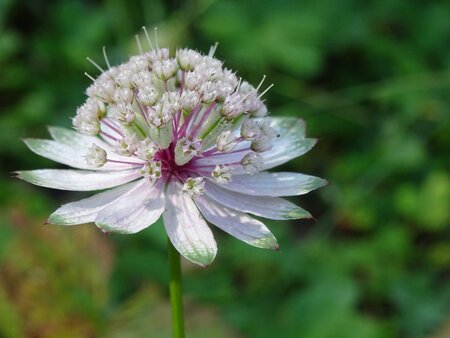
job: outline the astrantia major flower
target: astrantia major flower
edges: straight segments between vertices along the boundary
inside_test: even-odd
[[[276,220],[297,219],[311,217],[307,211],[280,197],[304,194],[325,184],[325,180],[312,176],[291,172],[272,173],[267,171],[305,153],[313,147],[316,141],[305,137],[305,124],[297,118],[267,118],[267,109],[261,98],[260,85],[256,88],[223,66],[222,62],[213,57],[214,47],[207,56],[190,49],[178,49],[172,57],[167,48],[152,48],[148,51],[140,53],[119,66],[111,67],[105,55],[108,68],[97,77],[86,91],[88,98],[78,109],[73,121],[75,131],[57,127],[48,128],[53,140],[28,139],[24,141],[34,153],[74,168],[69,170],[48,169],[17,172],[20,178],[37,185],[61,190],[84,191],[109,189],[82,200],[64,205],[55,211],[48,219],[49,224],[72,225],[93,222],[105,232],[136,233],[150,226],[162,216],[167,233],[172,243],[181,254],[193,262],[204,266],[212,263],[217,251],[217,245],[206,221],[241,240],[256,247],[278,249],[277,241],[267,227],[249,214]]]

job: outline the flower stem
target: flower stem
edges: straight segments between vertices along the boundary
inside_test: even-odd
[[[183,309],[182,288],[181,272],[180,259],[180,255],[173,245],[169,239],[168,244],[169,268],[169,279],[170,277],[169,285],[172,313],[172,324],[173,338],[185,338],[184,329]]]

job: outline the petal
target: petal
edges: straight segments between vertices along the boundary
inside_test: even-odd
[[[30,150],[41,156],[60,163],[73,167],[73,168],[104,171],[107,170],[126,170],[137,166],[135,165],[110,162],[99,168],[94,168],[88,165],[84,157],[88,152],[88,147],[76,147],[67,145],[67,144],[51,140],[33,139],[25,139],[24,141]],[[109,150],[108,158],[111,158],[111,153]],[[97,139],[92,143],[100,143]]]
[[[274,117],[272,120],[271,126],[276,129],[280,137],[273,140],[273,148],[269,151],[265,152],[261,154],[263,162],[263,170],[265,170],[278,166],[306,153],[317,143],[317,139],[305,139],[305,124],[303,120],[293,117]]]
[[[282,198],[265,196],[251,196],[236,192],[224,189],[220,186],[210,181],[205,181],[205,194],[213,200],[225,206],[242,212],[249,213],[269,219],[280,220],[307,218],[312,218],[309,212]]]
[[[107,151],[108,155],[108,159],[112,160],[121,161],[130,161],[130,157],[120,156],[113,152],[113,148],[111,144],[105,141],[99,137],[85,135],[69,129],[61,127],[49,127],[49,132],[53,139],[59,143],[63,143],[72,148],[77,149],[83,149],[84,154],[87,153],[88,148],[94,143],[103,148]]]
[[[109,232],[115,232],[129,234],[138,232],[148,227],[157,221],[160,217],[164,210],[164,204],[165,204],[163,187],[165,182],[159,179],[154,185],[146,180],[141,180],[140,184],[128,194],[124,195],[99,212],[96,221],[96,225],[103,230]]]
[[[229,183],[221,186],[225,189],[230,190],[250,195],[275,196],[287,196],[302,195],[327,184],[326,180],[313,176],[297,173],[283,172],[275,173],[262,172],[252,176],[248,175],[237,175],[232,177],[232,181]]]
[[[98,137],[94,136],[90,136],[82,134],[70,129],[61,127],[52,127],[54,126],[48,128],[49,132],[53,139],[61,143],[67,144],[69,146],[85,148],[90,146],[93,142],[104,148],[110,147],[107,143]]]
[[[92,196],[78,201],[69,203],[64,205],[51,214],[47,222],[52,224],[65,225],[83,224],[95,221],[96,218],[99,212],[106,207],[122,196],[126,195],[133,191],[140,182],[138,181],[121,186]]]
[[[175,248],[185,257],[195,263],[204,266],[208,266],[215,258],[217,251],[217,246],[212,233],[205,221],[201,216],[199,211],[192,199],[183,194],[181,184],[176,181],[171,181],[168,186],[166,193],[166,209],[163,214],[164,224],[168,235]]]
[[[55,189],[75,191],[88,191],[105,189],[115,187],[134,180],[142,176],[138,170],[131,170],[104,172],[100,172],[80,170],[41,169],[40,170],[22,171],[17,171],[18,178],[19,178],[36,185]]]
[[[224,231],[244,242],[256,247],[273,249],[278,250],[279,248],[276,239],[267,227],[261,222],[239,211],[230,209],[204,196],[200,196],[196,198],[196,203],[206,220],[215,225]]]

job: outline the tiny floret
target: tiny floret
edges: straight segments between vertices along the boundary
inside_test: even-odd
[[[219,183],[220,184],[226,184],[230,182],[231,180],[231,172],[230,168],[222,164],[219,164],[215,166],[215,167],[211,174],[211,175],[215,182]]]
[[[200,196],[204,191],[205,182],[203,177],[194,177],[196,178],[189,177],[185,182],[182,189],[184,194],[185,194],[190,197],[193,198]]]
[[[151,182],[153,182],[160,178],[162,175],[162,165],[161,161],[150,161],[145,164],[141,170],[142,177],[143,176]]]
[[[220,152],[227,152],[232,151],[237,144],[237,137],[234,136],[230,130],[226,130],[228,131],[223,131],[217,138],[216,145],[217,143],[217,150]]]
[[[88,165],[92,167],[97,168],[104,166],[107,161],[107,153],[104,149],[99,146],[95,144],[92,144],[90,148],[88,149],[88,153],[84,156]]]
[[[248,174],[253,175],[254,175],[262,169],[263,163],[261,156],[260,154],[253,152],[249,152],[251,153],[246,154],[241,161],[241,163],[244,168]]]

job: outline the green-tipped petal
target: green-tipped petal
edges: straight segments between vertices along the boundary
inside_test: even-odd
[[[259,196],[292,196],[305,194],[311,191],[321,187],[328,183],[326,180],[313,176],[297,173],[284,172],[276,173],[262,172],[252,176],[246,175],[235,175],[230,183],[223,185],[223,188],[245,194]]]
[[[81,170],[39,169],[41,170],[21,171],[16,171],[17,177],[35,185],[61,190],[78,191],[88,191],[106,189],[118,186],[132,181],[142,176],[137,170],[132,170],[108,172],[100,172]]]
[[[201,216],[199,211],[192,199],[183,194],[181,184],[175,181],[171,181],[168,185],[166,193],[166,209],[163,214],[164,224],[168,235],[173,245],[184,257],[193,262],[202,266],[207,266],[211,264],[215,257],[217,252],[217,246],[212,233],[205,221]]]
[[[211,223],[238,239],[251,245],[257,247],[277,250],[279,247],[276,239],[267,227],[261,222],[239,211],[228,208],[204,196],[201,196],[196,198],[196,203],[204,217]]]

